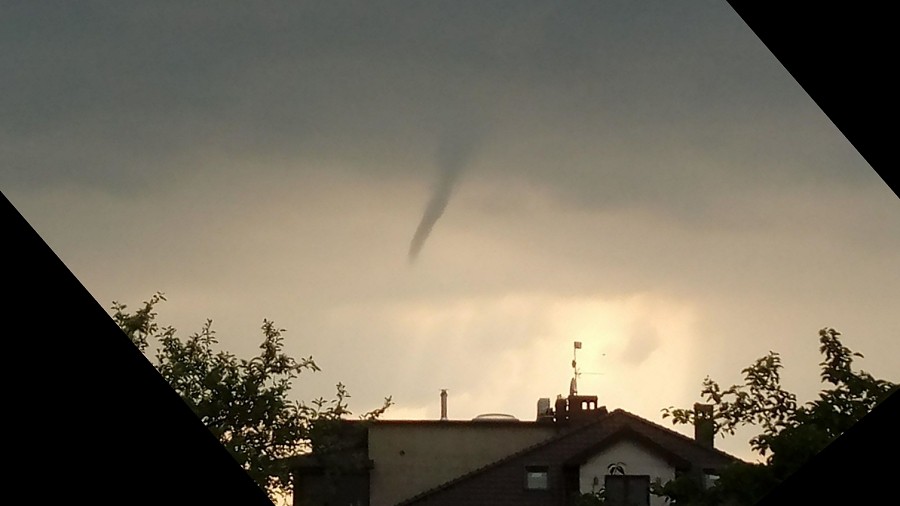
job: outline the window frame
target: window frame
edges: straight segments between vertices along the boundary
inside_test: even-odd
[[[524,469],[523,484],[524,489],[529,492],[546,492],[552,489],[549,466],[545,465],[526,465]],[[532,487],[530,478],[532,474],[538,474],[543,473],[545,486],[542,488]]]

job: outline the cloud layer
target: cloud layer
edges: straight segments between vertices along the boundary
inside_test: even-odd
[[[731,383],[740,369],[772,348],[785,353],[786,381],[808,397],[818,389],[816,331],[827,324],[845,332],[848,346],[866,353],[866,369],[890,377],[900,364],[895,309],[900,303],[900,203],[737,16],[721,3],[518,2],[396,2],[376,9],[366,2],[310,2],[263,6],[229,2],[176,5],[28,2],[7,8],[0,24],[0,130],[0,181],[3,191],[103,305],[117,299],[133,305],[161,289],[171,299],[159,314],[186,334],[211,316],[226,347],[238,353],[254,353],[263,317],[286,327],[290,352],[315,356],[326,372],[301,379],[298,397],[326,396],[336,381],[348,383],[360,412],[394,394],[400,413],[437,415],[439,390],[449,388],[451,416],[469,417],[485,411],[507,411],[529,419],[537,398],[565,392],[572,340],[584,341],[584,365],[604,374],[583,378],[580,391],[596,390],[605,403],[653,418],[663,406],[691,404],[706,373]]]

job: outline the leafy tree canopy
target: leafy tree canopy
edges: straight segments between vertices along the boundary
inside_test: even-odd
[[[159,292],[133,312],[128,312],[127,305],[116,302],[112,303],[113,319],[137,347],[147,355],[152,342],[156,344],[154,365],[164,378],[254,480],[273,497],[291,492],[292,485],[290,471],[284,463],[286,458],[310,451],[321,440],[326,445],[329,424],[324,422],[340,420],[351,415],[347,401],[350,396],[343,384],[338,383],[335,399],[318,398],[308,403],[287,398],[293,382],[301,373],[321,371],[312,357],[296,359],[284,354],[283,332],[272,321],[264,320],[261,328],[263,336],[259,354],[251,359],[239,358],[229,352],[216,350],[217,341],[211,320],[207,320],[200,330],[183,341],[172,327],[159,327],[155,307],[166,298]],[[393,403],[388,396],[381,407],[360,417],[365,420],[376,419]]]
[[[680,505],[753,504],[779,483],[797,470],[890,395],[898,389],[898,385],[852,367],[854,359],[863,357],[842,344],[839,331],[826,327],[819,332],[820,352],[823,356],[820,378],[827,385],[815,400],[802,404],[798,403],[795,395],[781,387],[781,359],[779,353],[771,352],[743,370],[744,382],[724,389],[708,377],[703,382],[701,396],[713,407],[712,422],[715,433],[733,435],[739,426],[758,426],[762,431],[750,440],[751,448],[765,458],[764,463],[737,463],[723,470],[714,486],[705,489],[689,476],[681,477],[664,484],[656,483],[654,492],[672,499]],[[663,410],[663,417],[671,417],[674,424],[694,424],[697,414],[694,410],[669,407]]]

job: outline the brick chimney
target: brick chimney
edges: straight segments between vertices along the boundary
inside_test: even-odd
[[[568,416],[567,401],[560,395],[558,395],[555,404],[554,417],[555,415],[555,422],[559,424],[565,424],[568,420]]]
[[[694,406],[695,419],[694,424],[694,437],[696,442],[708,448],[714,448],[713,406],[708,404],[695,403]]]

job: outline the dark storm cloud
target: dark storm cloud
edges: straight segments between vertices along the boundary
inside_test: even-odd
[[[799,350],[786,336],[812,336],[810,364],[815,364],[815,330],[826,324],[868,339],[859,350],[884,349],[868,359],[880,370],[897,371],[892,334],[897,304],[898,241],[897,200],[724,1],[595,1],[493,2],[256,2],[5,2],[0,23],[0,187],[100,302],[141,300],[158,289],[167,292],[175,326],[186,333],[210,316],[222,331],[224,349],[254,354],[260,318],[271,317],[288,328],[292,355],[314,354],[326,370],[322,391],[298,390],[301,399],[327,395],[336,380],[347,381],[357,401],[374,406],[386,394],[407,404],[435,405],[439,388],[451,388],[451,412],[460,413],[465,394],[488,396],[488,408],[506,411],[511,400],[527,395],[522,413],[532,413],[534,396],[550,394],[568,385],[569,319],[590,321],[593,313],[557,311],[574,297],[608,302],[644,292],[664,308],[628,316],[654,324],[616,337],[609,359],[624,360],[622,379],[641,389],[620,398],[643,403],[653,417],[662,405],[679,404],[677,376],[697,375],[682,391],[687,406],[704,374],[732,374],[768,349]],[[438,204],[447,205],[415,269],[405,268],[406,249],[435,183]],[[463,142],[452,140],[466,122],[487,125],[490,135]],[[686,324],[667,325],[668,306],[683,306]],[[658,367],[674,349],[696,359]],[[510,394],[490,390],[506,382]],[[562,359],[547,360],[560,345]]]
[[[473,106],[472,76],[490,66],[480,47],[500,13],[434,4],[394,4],[391,9],[374,9],[359,3],[284,4],[272,10],[240,3],[217,2],[209,5],[99,4],[23,5],[6,15],[5,45],[14,49],[3,54],[0,67],[5,76],[2,103],[6,161],[16,184],[56,178],[72,178],[94,184],[127,184],[141,177],[134,160],[159,159],[211,145],[213,149],[244,153],[278,151],[291,155],[316,155],[322,139],[354,149],[352,144],[374,138],[397,145],[408,140],[408,133],[438,128],[444,112]]]
[[[492,142],[482,147],[481,177],[530,180],[569,205],[593,208],[652,207],[680,220],[711,221],[722,199],[797,182],[865,180],[870,175],[842,169],[835,159],[860,164],[845,142],[813,142],[831,127],[785,72],[783,82],[759,78],[782,70],[726,6],[716,2],[690,4],[583,1],[556,6],[541,2],[396,2],[384,7],[362,2],[306,2],[257,5],[235,2],[177,4],[92,2],[22,3],[7,10],[3,19],[0,94],[0,151],[4,187],[35,187],[70,182],[121,192],[145,191],[149,186],[171,184],[181,172],[199,170],[195,160],[211,153],[220,158],[276,158],[295,171],[311,171],[315,160],[340,160],[350,170],[423,178],[432,177],[433,139],[445,129],[445,119],[462,111],[476,111],[493,125]]]

